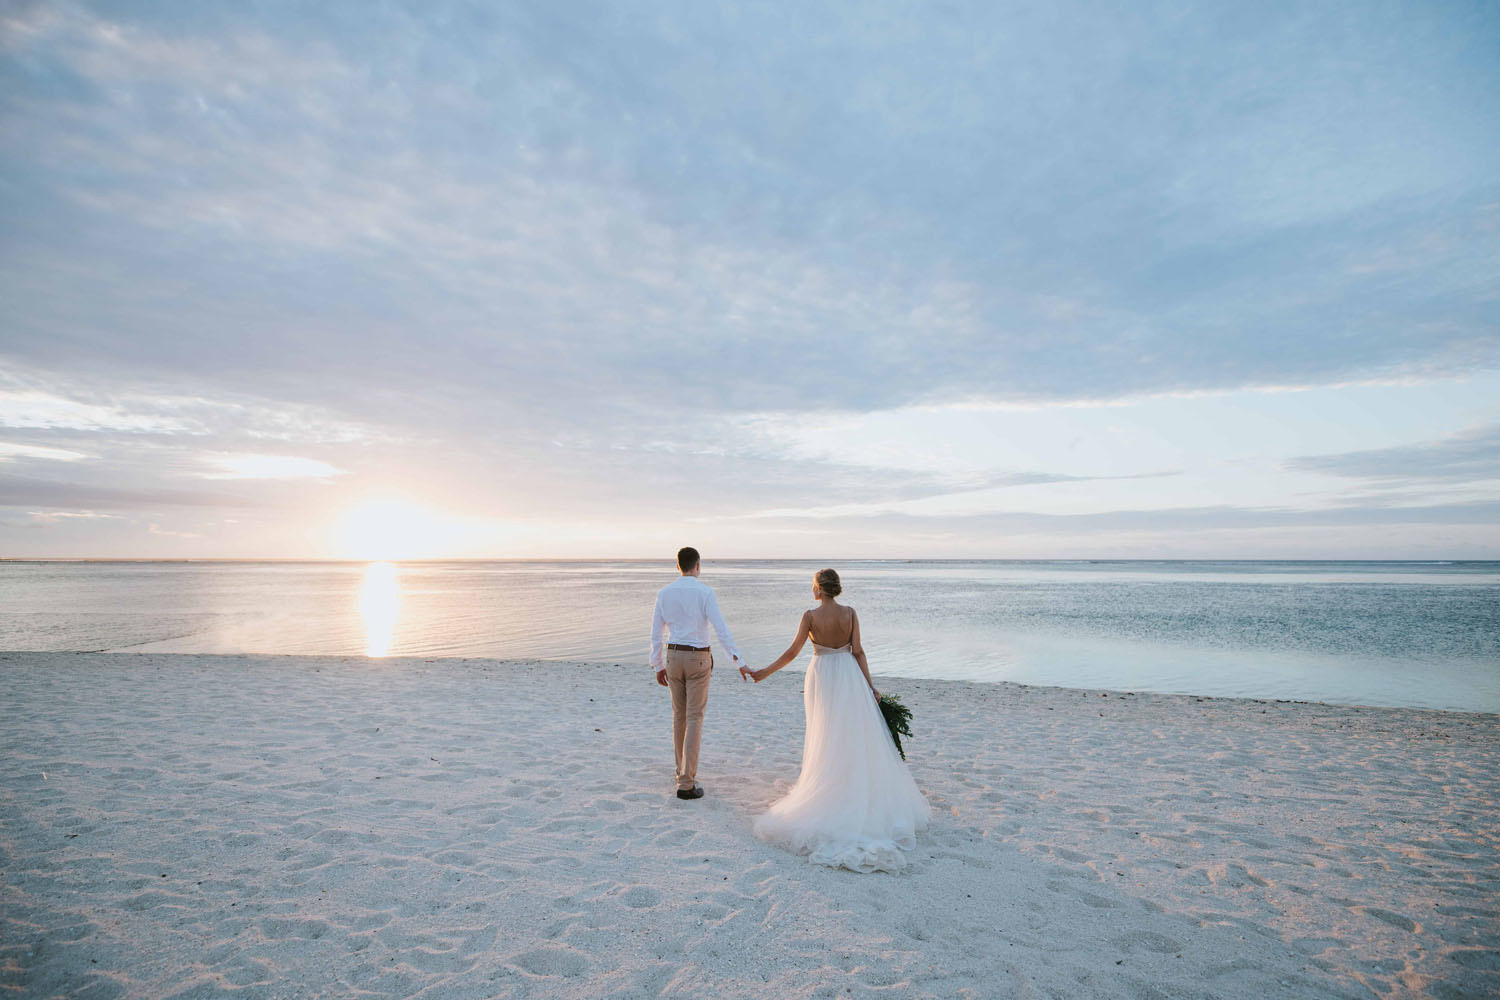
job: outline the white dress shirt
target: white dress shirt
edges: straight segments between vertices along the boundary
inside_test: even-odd
[[[664,669],[664,642],[699,647],[709,647],[709,625],[717,633],[720,643],[735,659],[739,658],[738,649],[720,611],[716,595],[713,590],[694,576],[683,575],[660,590],[656,599],[651,636],[651,666],[654,671]],[[669,640],[662,635],[665,628],[669,633]]]

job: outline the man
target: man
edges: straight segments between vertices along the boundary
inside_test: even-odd
[[[659,684],[670,689],[673,709],[673,734],[678,798],[689,800],[703,797],[703,789],[696,784],[703,720],[713,662],[708,631],[711,624],[720,642],[736,663],[741,663],[737,647],[723,619],[713,590],[699,580],[701,558],[696,548],[684,547],[676,554],[680,577],[659,591],[655,604],[651,640],[651,664]],[[663,652],[664,628],[670,639]]]

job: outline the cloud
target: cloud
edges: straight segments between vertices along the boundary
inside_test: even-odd
[[[1500,518],[1500,501],[1486,500],[1447,504],[1428,504],[1405,506],[1348,506],[1311,510],[1299,507],[1252,507],[1227,504],[1189,508],[1122,510],[1075,514],[1051,514],[1040,512],[999,512],[935,517],[883,511],[848,517],[847,521],[863,530],[886,528],[898,535],[915,526],[926,532],[966,532],[976,539],[998,539],[1014,533],[1046,533],[1057,537],[1082,536],[1103,532],[1178,532],[1184,537],[1207,531],[1298,527],[1302,528],[1398,525],[1490,525]],[[817,524],[817,514],[797,511],[781,518],[786,524]]]
[[[1481,482],[1500,479],[1500,423],[1459,432],[1442,439],[1421,444],[1365,450],[1347,453],[1304,456],[1291,459],[1285,464],[1289,469],[1322,473],[1342,477],[1403,484],[1422,481],[1461,482]]]
[[[818,461],[754,427],[767,413],[787,422],[962,403],[1021,412],[1257,387],[1408,383],[1500,369],[1494,286],[1500,271],[1500,191],[1493,179],[1500,18],[1490,11],[1407,5],[1370,15],[1355,4],[1257,13],[1166,4],[918,7],[881,1],[855,15],[821,4],[593,8],[524,1],[495,7],[388,2],[202,7],[65,3],[10,6],[0,17],[0,301],[0,425],[15,431],[17,469],[71,451],[78,474],[0,482],[21,506],[243,505],[303,512],[312,489],[331,494],[376,475],[427,484],[450,503],[596,517],[679,508],[695,516],[884,503],[1092,478],[1073,466],[962,461],[916,473],[913,459]],[[214,465],[224,455],[296,457],[296,478],[263,475],[272,464]],[[205,467],[235,478],[233,493],[199,491]],[[1309,457],[1287,470],[1353,478]],[[1134,462],[1139,475],[1179,463],[1154,458]],[[933,441],[928,456],[966,446]]]
[[[116,406],[71,399],[50,392],[30,391],[0,391],[0,426],[21,429],[46,429],[63,428],[81,430],[104,430],[173,433],[188,431],[191,427],[179,421],[145,414],[127,412]]]
[[[871,517],[886,514],[899,514],[925,518],[953,516],[934,512],[932,501],[944,501],[944,508],[970,501],[981,509],[993,506],[997,490],[1018,487],[1063,484],[1101,483],[1113,481],[1163,478],[1180,474],[1174,470],[1127,475],[1106,475],[1088,476],[1025,472],[1001,472],[973,477],[944,478],[918,472],[886,469],[863,470],[870,483],[879,482],[879,488],[864,487],[846,491],[821,491],[811,503],[801,507],[752,510],[740,516],[750,519],[845,519]],[[842,502],[835,502],[841,492],[845,498]]]
[[[576,417],[645,424],[641,410],[882,407],[956,394],[1009,401],[1100,399],[1133,393],[1446,373],[1500,360],[1483,293],[1500,199],[1488,184],[1475,52],[1442,33],[1394,51],[1408,24],[1368,24],[1352,37],[1321,31],[1315,15],[1291,30],[1236,24],[1271,50],[1247,63],[1216,14],[1153,21],[1080,8],[1050,16],[959,7],[946,14],[890,9],[869,23],[829,25],[828,13],[793,5],[728,18],[705,12],[636,19],[528,6],[463,15],[463,31],[415,6],[379,5],[293,18],[273,10],[253,23],[222,13],[170,31],[147,13],[35,12],[13,41],[10,162],[38,204],[17,214],[26,280],[7,289],[17,321],[10,352],[41,366],[67,364],[330,401],[367,417],[394,394],[446,392],[470,412],[487,397],[564,424]],[[64,297],[82,272],[104,295]],[[109,167],[93,174],[64,168],[82,157]]]
[[[89,458],[85,453],[65,449],[0,441],[0,462],[14,461],[18,459],[29,460],[75,462]]]
[[[179,531],[164,528],[155,522],[148,524],[148,535],[169,538],[195,539],[203,537],[200,533]]]
[[[56,510],[52,511],[35,511],[29,512],[29,516],[35,520],[47,524],[70,520],[117,520],[121,516],[114,514],[91,511],[77,511]]]
[[[341,470],[325,462],[298,456],[247,454],[213,456],[208,461],[215,467],[214,471],[202,473],[205,479],[291,479],[308,478],[323,479],[344,474]]]
[[[17,431],[78,432],[125,438],[205,437],[230,434],[243,440],[354,443],[381,435],[370,426],[345,419],[323,406],[290,404],[250,394],[223,394],[216,397],[143,392],[139,387],[105,379],[81,379],[76,376],[52,375],[25,370],[0,373],[0,383],[12,383],[0,390],[0,427]],[[30,383],[47,382],[52,387],[46,391],[30,387]]]
[[[263,506],[265,502],[244,496],[217,492],[168,489],[145,489],[40,479],[29,477],[0,475],[0,507],[23,507],[41,505],[64,507],[76,505],[107,509],[132,509],[162,506],[200,508],[211,507],[233,509]]]

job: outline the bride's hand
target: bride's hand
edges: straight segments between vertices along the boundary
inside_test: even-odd
[[[758,682],[758,678],[756,678],[754,672],[744,665],[742,663],[739,668],[739,672],[742,677],[742,680],[748,681],[755,680]]]
[[[878,702],[881,696],[879,691],[872,686],[871,690],[874,697]]]

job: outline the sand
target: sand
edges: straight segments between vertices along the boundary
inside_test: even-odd
[[[1500,716],[887,679],[915,711],[910,767],[936,813],[903,875],[863,875],[819,868],[753,840],[750,820],[795,779],[801,735],[800,675],[789,671],[748,687],[721,668],[710,700],[699,802],[672,797],[668,697],[642,666],[320,658],[0,653],[0,989],[26,997],[1251,997],[1486,996],[1500,993]]]

